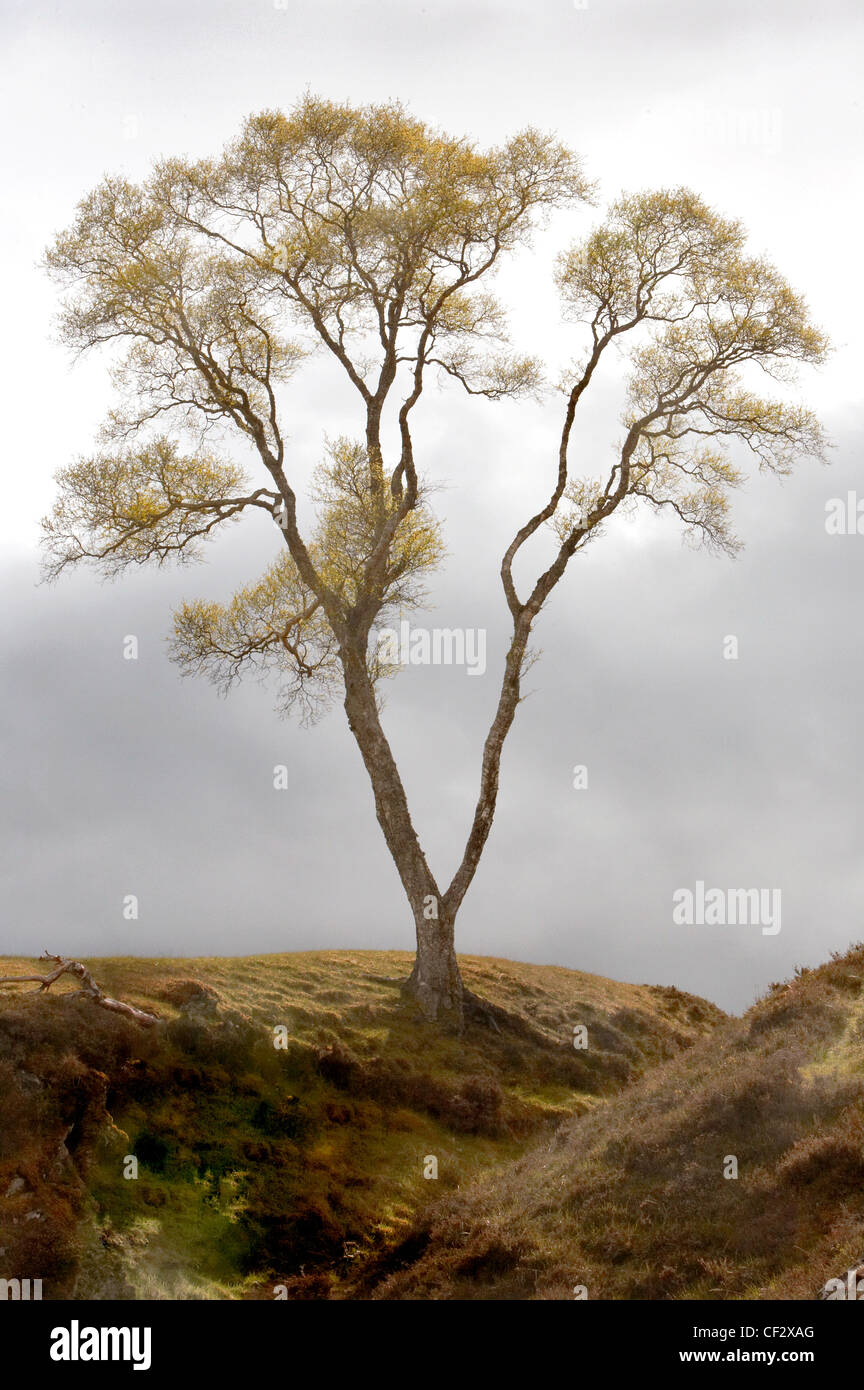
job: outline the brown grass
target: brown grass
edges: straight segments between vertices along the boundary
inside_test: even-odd
[[[864,1247],[864,946],[851,952],[772,990],[742,1019],[730,1019],[709,1036],[593,1111],[562,1126],[552,1143],[537,1146],[523,1158],[452,1195],[427,1214],[404,1247],[385,1255],[363,1292],[377,1298],[494,1299],[568,1299],[583,1285],[592,1299],[726,1299],[815,1297],[825,1278],[843,1271]],[[729,1155],[738,1159],[738,1179],[723,1176]]]
[[[103,960],[86,962],[107,992],[160,1014],[167,1025],[151,1034],[72,995],[64,980],[47,996],[5,988],[0,996],[0,1236],[4,1277],[43,1278],[52,1297],[258,1297],[282,1281],[296,1298],[336,1293],[405,1239],[412,1223],[436,1196],[516,1157],[565,1118],[593,1109],[660,1060],[691,1046],[723,1017],[713,1006],[673,989],[626,985],[563,969],[474,958],[462,962],[468,988],[494,1005],[494,1023],[474,1015],[460,1038],[419,1023],[397,987],[411,966],[406,953],[328,952],[224,960]],[[574,1024],[587,1025],[591,1046],[583,1053],[571,1046]],[[139,1180],[124,1181],[121,1160],[130,1153],[139,1159]],[[33,973],[34,963],[17,960],[0,964],[0,974]],[[438,1182],[423,1180],[423,1159],[432,1153],[439,1161]],[[497,1263],[485,1254],[476,1268],[479,1283]],[[288,1047],[274,1050],[273,1028],[287,1028]]]

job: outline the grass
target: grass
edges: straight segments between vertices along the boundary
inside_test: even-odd
[[[41,1277],[46,1297],[123,1298],[269,1298],[281,1282],[293,1298],[338,1297],[370,1280],[440,1198],[521,1157],[566,1118],[588,1116],[655,1065],[691,1047],[724,1017],[714,1006],[670,988],[621,984],[578,972],[482,958],[461,961],[468,988],[497,1007],[495,1024],[474,1018],[460,1038],[419,1023],[397,988],[411,966],[406,952],[314,952],[247,958],[181,960],[103,959],[86,962],[106,991],[161,1014],[166,1027],[148,1033],[73,996],[62,981],[47,997],[5,989],[0,995],[0,1242],[12,1277]],[[4,960],[1,974],[32,973],[34,962]],[[575,1025],[588,1028],[588,1049],[572,1047]],[[430,1156],[437,1161],[437,1180],[424,1178]],[[123,1176],[137,1158],[138,1178]]]
[[[418,1220],[402,1247],[389,1251],[354,1292],[378,1298],[441,1299],[572,1299],[579,1287],[592,1299],[798,1299],[815,1297],[823,1283],[860,1259],[864,1236],[864,945],[775,987],[742,1018],[727,1020],[694,1047],[648,1072],[640,1081],[577,1120],[563,1124],[552,1141],[464,1186]]]

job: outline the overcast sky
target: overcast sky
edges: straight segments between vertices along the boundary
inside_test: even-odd
[[[766,252],[802,291],[836,346],[828,366],[803,378],[800,393],[818,409],[835,444],[829,469],[807,462],[786,482],[759,477],[735,499],[736,528],[747,549],[735,562],[686,548],[671,522],[618,520],[572,567],[540,621],[536,643],[544,650],[504,755],[501,795],[492,838],[457,925],[460,950],[565,965],[632,981],[672,983],[739,1010],[769,983],[862,937],[861,726],[863,536],[826,535],[825,501],[863,487],[860,406],[861,104],[862,8],[855,0],[665,0],[508,0],[417,4],[358,0],[2,4],[0,98],[5,144],[2,280],[5,469],[2,544],[4,953],[213,955],[317,948],[413,946],[410,916],[374,816],[371,793],[340,707],[311,731],[276,718],[272,690],[251,685],[222,700],[206,682],[181,681],[164,650],[172,606],[182,597],[226,597],[276,553],[271,526],[250,518],[193,570],[140,574],[108,586],[85,574],[37,588],[37,523],[52,501],[52,473],[89,448],[111,400],[104,361],[74,365],[53,338],[54,290],[36,265],[42,249],[104,172],[143,176],[159,155],[215,153],[253,109],[291,106],[305,91],[361,102],[400,97],[429,122],[494,143],[528,122],[552,130],[580,152],[603,201],[625,190],[686,183],[750,229],[754,251]],[[411,668],[389,685],[386,722],[425,849],[443,886],[458,863],[474,804],[482,741],[495,705],[507,624],[496,568],[516,524],[549,494],[560,404],[495,406],[458,396],[432,390],[417,413],[417,450],[424,471],[443,485],[436,498],[451,556],[435,582],[429,624],[487,629],[487,675],[472,680],[461,669]],[[577,347],[559,315],[550,273],[555,252],[590,229],[601,208],[557,219],[501,280],[519,345],[560,363]],[[317,462],[324,434],[359,433],[355,403],[322,363],[285,399],[292,446],[301,476]],[[782,930],[673,924],[672,892],[700,880],[711,886],[782,890]],[[611,363],[579,434],[579,450],[606,469],[617,437],[617,366]],[[275,763],[289,766],[290,788],[273,790]],[[124,895],[139,897],[139,920],[123,920]],[[572,788],[574,764],[588,765],[588,790]],[[123,660],[123,638],[138,636],[139,660]],[[739,660],[722,659],[726,635],[739,637]]]

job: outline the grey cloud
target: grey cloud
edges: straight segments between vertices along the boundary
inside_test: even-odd
[[[736,563],[683,549],[672,525],[618,524],[577,563],[543,616],[536,642],[544,650],[505,752],[500,806],[486,856],[458,921],[459,948],[687,987],[736,1009],[799,963],[813,964],[860,936],[860,582],[864,537],[826,537],[824,501],[858,485],[862,439],[849,410],[832,411],[838,447],[830,471],[807,465],[785,484],[760,478],[735,500],[746,552]],[[307,84],[333,97],[404,97],[421,115],[493,140],[527,119],[555,128],[590,158],[608,148],[633,184],[655,153],[639,113],[666,100],[686,110],[694,92],[730,73],[730,99],[784,105],[784,147],[776,159],[707,146],[684,156],[683,179],[742,192],[727,210],[770,220],[782,192],[794,278],[818,280],[821,312],[851,325],[842,237],[857,225],[857,186],[840,175],[858,149],[850,79],[862,15],[851,1],[704,4],[595,0],[581,13],[569,3],[422,4],[188,3],[5,7],[9,75],[27,71],[29,101],[9,188],[7,292],[46,297],[32,269],[44,239],[102,168],[144,169],[155,154],[218,146],[248,109],[291,104]],[[52,589],[34,588],[33,493],[17,515],[21,542],[3,567],[3,952],[51,949],[93,954],[210,954],[343,946],[412,947],[410,918],[377,825],[361,762],[339,709],[311,732],[275,718],[272,691],[248,685],[223,700],[206,684],[180,681],[164,654],[171,604],[183,594],[224,594],[265,567],[272,543],[253,522],[213,550],[209,566],[186,573],[138,574],[111,588],[80,575]],[[386,726],[403,767],[417,826],[441,880],[455,868],[471,813],[506,631],[496,565],[522,509],[546,488],[551,430],[531,411],[497,410],[432,392],[421,414],[423,464],[447,485],[433,500],[446,519],[451,562],[436,582],[429,623],[488,629],[487,676],[475,680],[452,668],[407,670],[388,690]],[[44,494],[60,440],[42,395],[69,390],[47,355],[43,384],[30,312],[7,372],[7,468],[13,480],[23,457]],[[784,929],[773,938],[746,927],[674,927],[671,893],[700,879],[720,887],[781,887]],[[348,396],[334,391],[317,370],[291,401],[291,444],[305,471],[319,454],[322,429],[356,431]],[[795,236],[811,204],[815,160],[834,161],[836,263]],[[579,448],[600,466],[608,458],[607,387]],[[86,369],[76,379],[98,419],[107,385]],[[119,125],[127,109],[141,114],[140,140],[124,144]],[[122,660],[124,634],[139,636],[140,660]],[[572,789],[573,764],[589,765],[589,790]],[[739,661],[722,660],[722,637],[740,637]],[[289,790],[272,789],[273,764],[290,767]],[[35,422],[53,428],[51,449],[33,444]],[[123,921],[122,898],[139,896],[139,920]],[[804,63],[812,79],[800,91],[787,73]],[[664,167],[679,169],[674,145]],[[532,303],[518,317],[531,329]]]

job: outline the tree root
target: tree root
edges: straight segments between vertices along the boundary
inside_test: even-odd
[[[558,1054],[569,1051],[563,1040],[558,1041],[536,1026],[528,1019],[464,988],[462,999],[463,1016],[465,1023],[492,1030],[500,1036],[528,1044],[545,1052]]]
[[[466,1021],[478,1022],[492,1028],[497,1033],[502,1033],[502,1023],[512,1026],[513,1018],[507,1011],[493,1004],[468,990],[463,988],[462,1004],[463,1008],[463,1015]]]
[[[81,962],[51,954],[45,951],[39,959],[57,963],[57,968],[45,975],[25,975],[9,977],[0,977],[0,985],[27,982],[38,982],[38,993],[47,991],[54,982],[65,974],[73,974],[82,981],[82,988],[74,993],[88,997],[97,1005],[110,1011],[132,1019],[142,1027],[153,1027],[162,1021],[158,1016],[136,1008],[131,1005],[108,996],[95,981],[91,973]]]

